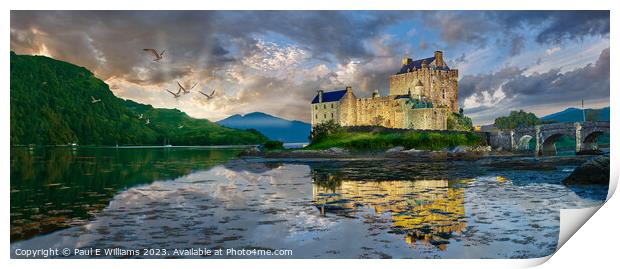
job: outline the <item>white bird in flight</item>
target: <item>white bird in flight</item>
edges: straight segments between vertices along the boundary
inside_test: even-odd
[[[166,89],[166,91],[173,95],[175,99],[180,97],[181,96],[180,94],[181,90],[180,88],[178,92],[177,90],[177,93],[172,92]]]
[[[92,95],[91,97],[91,103],[93,103],[93,104],[101,101],[101,99],[95,99]]]
[[[201,91],[199,91],[199,93],[205,96],[206,98],[207,96],[207,100],[209,100],[213,98],[215,93],[215,89],[214,89],[211,94],[207,94]]]
[[[151,52],[155,57],[155,59],[153,61],[160,63],[159,62],[163,57],[164,54],[166,50],[165,48],[161,53],[158,53],[155,49],[149,48],[146,49],[142,49],[145,51]]]
[[[147,125],[150,124],[150,118],[149,120],[147,117],[146,122]]]
[[[140,114],[139,117],[139,119],[143,119],[143,114]]]
[[[195,83],[191,88],[187,89],[179,82],[177,80],[178,87],[179,85],[179,90],[182,90],[184,95],[185,94],[190,93],[191,89],[192,89],[196,86],[197,86],[198,83]]]

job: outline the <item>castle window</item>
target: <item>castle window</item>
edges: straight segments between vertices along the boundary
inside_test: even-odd
[[[324,119],[326,119],[326,113],[324,113]]]
[[[442,88],[442,94],[444,100],[446,97],[446,92],[445,88]]]
[[[315,114],[315,119],[318,119],[318,114]]]
[[[324,104],[324,110],[326,108],[326,104]]]
[[[334,104],[331,104],[331,108],[333,109],[334,108]]]
[[[334,118],[334,114],[332,112],[331,114],[331,118]]]

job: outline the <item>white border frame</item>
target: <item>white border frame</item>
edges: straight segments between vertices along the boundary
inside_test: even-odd
[[[331,9],[344,10],[528,10],[611,10],[611,24],[610,43],[613,47],[618,35],[617,1],[603,0],[576,1],[570,2],[555,0],[513,0],[511,4],[507,1],[457,0],[429,1],[399,0],[389,2],[365,0],[315,0],[310,3],[300,1],[286,2],[271,0],[233,0],[213,2],[202,2],[187,0],[164,1],[160,0],[140,1],[126,1],[112,0],[93,2],[70,0],[43,1],[39,0],[23,0],[18,2],[3,1],[3,26],[0,30],[6,39],[1,45],[5,53],[1,54],[2,64],[3,89],[0,94],[0,107],[2,132],[0,136],[6,143],[0,157],[4,181],[0,193],[9,194],[10,167],[9,142],[10,75],[9,66],[10,36],[10,10],[32,9],[41,10],[56,10],[71,9],[94,10],[100,9],[117,10],[146,10],[156,8],[164,10],[202,9],[207,10],[221,9],[230,10],[267,10],[274,9],[327,10]],[[216,268],[242,268],[268,266],[272,268],[309,267],[340,267],[373,268],[391,266],[413,267],[418,266],[438,268],[497,268],[534,266],[546,262],[547,258],[520,260],[411,260],[407,259],[393,260],[298,260],[294,259],[272,260],[136,260],[63,260],[10,260],[9,232],[0,233],[4,243],[0,247],[0,253],[7,268],[69,268],[76,267],[103,268],[107,269],[111,267],[122,268],[148,267],[153,268],[185,267]],[[620,203],[618,198],[611,198],[584,226],[578,233],[565,244],[543,268],[563,268],[570,267],[595,268],[593,267],[607,268],[612,264],[617,264],[617,242],[620,238],[614,228],[618,227]],[[620,97],[616,89],[617,82],[612,75],[610,88],[611,124],[617,127],[620,114],[618,108]],[[615,190],[618,179],[618,155],[611,154],[611,176],[610,196]],[[2,195],[2,214],[8,218],[2,223],[2,230],[9,231],[10,196]],[[618,152],[619,132],[611,131],[612,152]],[[617,70],[618,58],[614,47],[611,54],[611,75]]]

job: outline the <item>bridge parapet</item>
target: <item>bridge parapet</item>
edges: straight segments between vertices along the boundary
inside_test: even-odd
[[[495,132],[489,132],[489,144],[494,148],[517,150],[527,149],[527,145],[531,139],[535,139],[536,143],[535,150],[536,155],[541,155],[555,153],[555,143],[560,137],[567,136],[573,138],[576,146],[575,151],[578,153],[584,150],[589,150],[596,146],[596,140],[600,134],[610,132],[610,121],[597,121],[595,122],[555,123],[539,125],[532,127],[499,130]]]

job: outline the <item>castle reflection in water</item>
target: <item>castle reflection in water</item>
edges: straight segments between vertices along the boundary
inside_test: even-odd
[[[389,233],[400,235],[404,237],[405,242],[413,248],[434,248],[445,251],[451,237],[459,236],[467,226],[464,209],[464,187],[458,187],[467,184],[467,179],[455,183],[444,180],[397,180],[383,181],[349,180],[330,176],[314,177],[313,192],[313,202],[323,215],[333,214],[369,218],[387,218],[391,223]],[[368,211],[372,212],[369,216]]]

